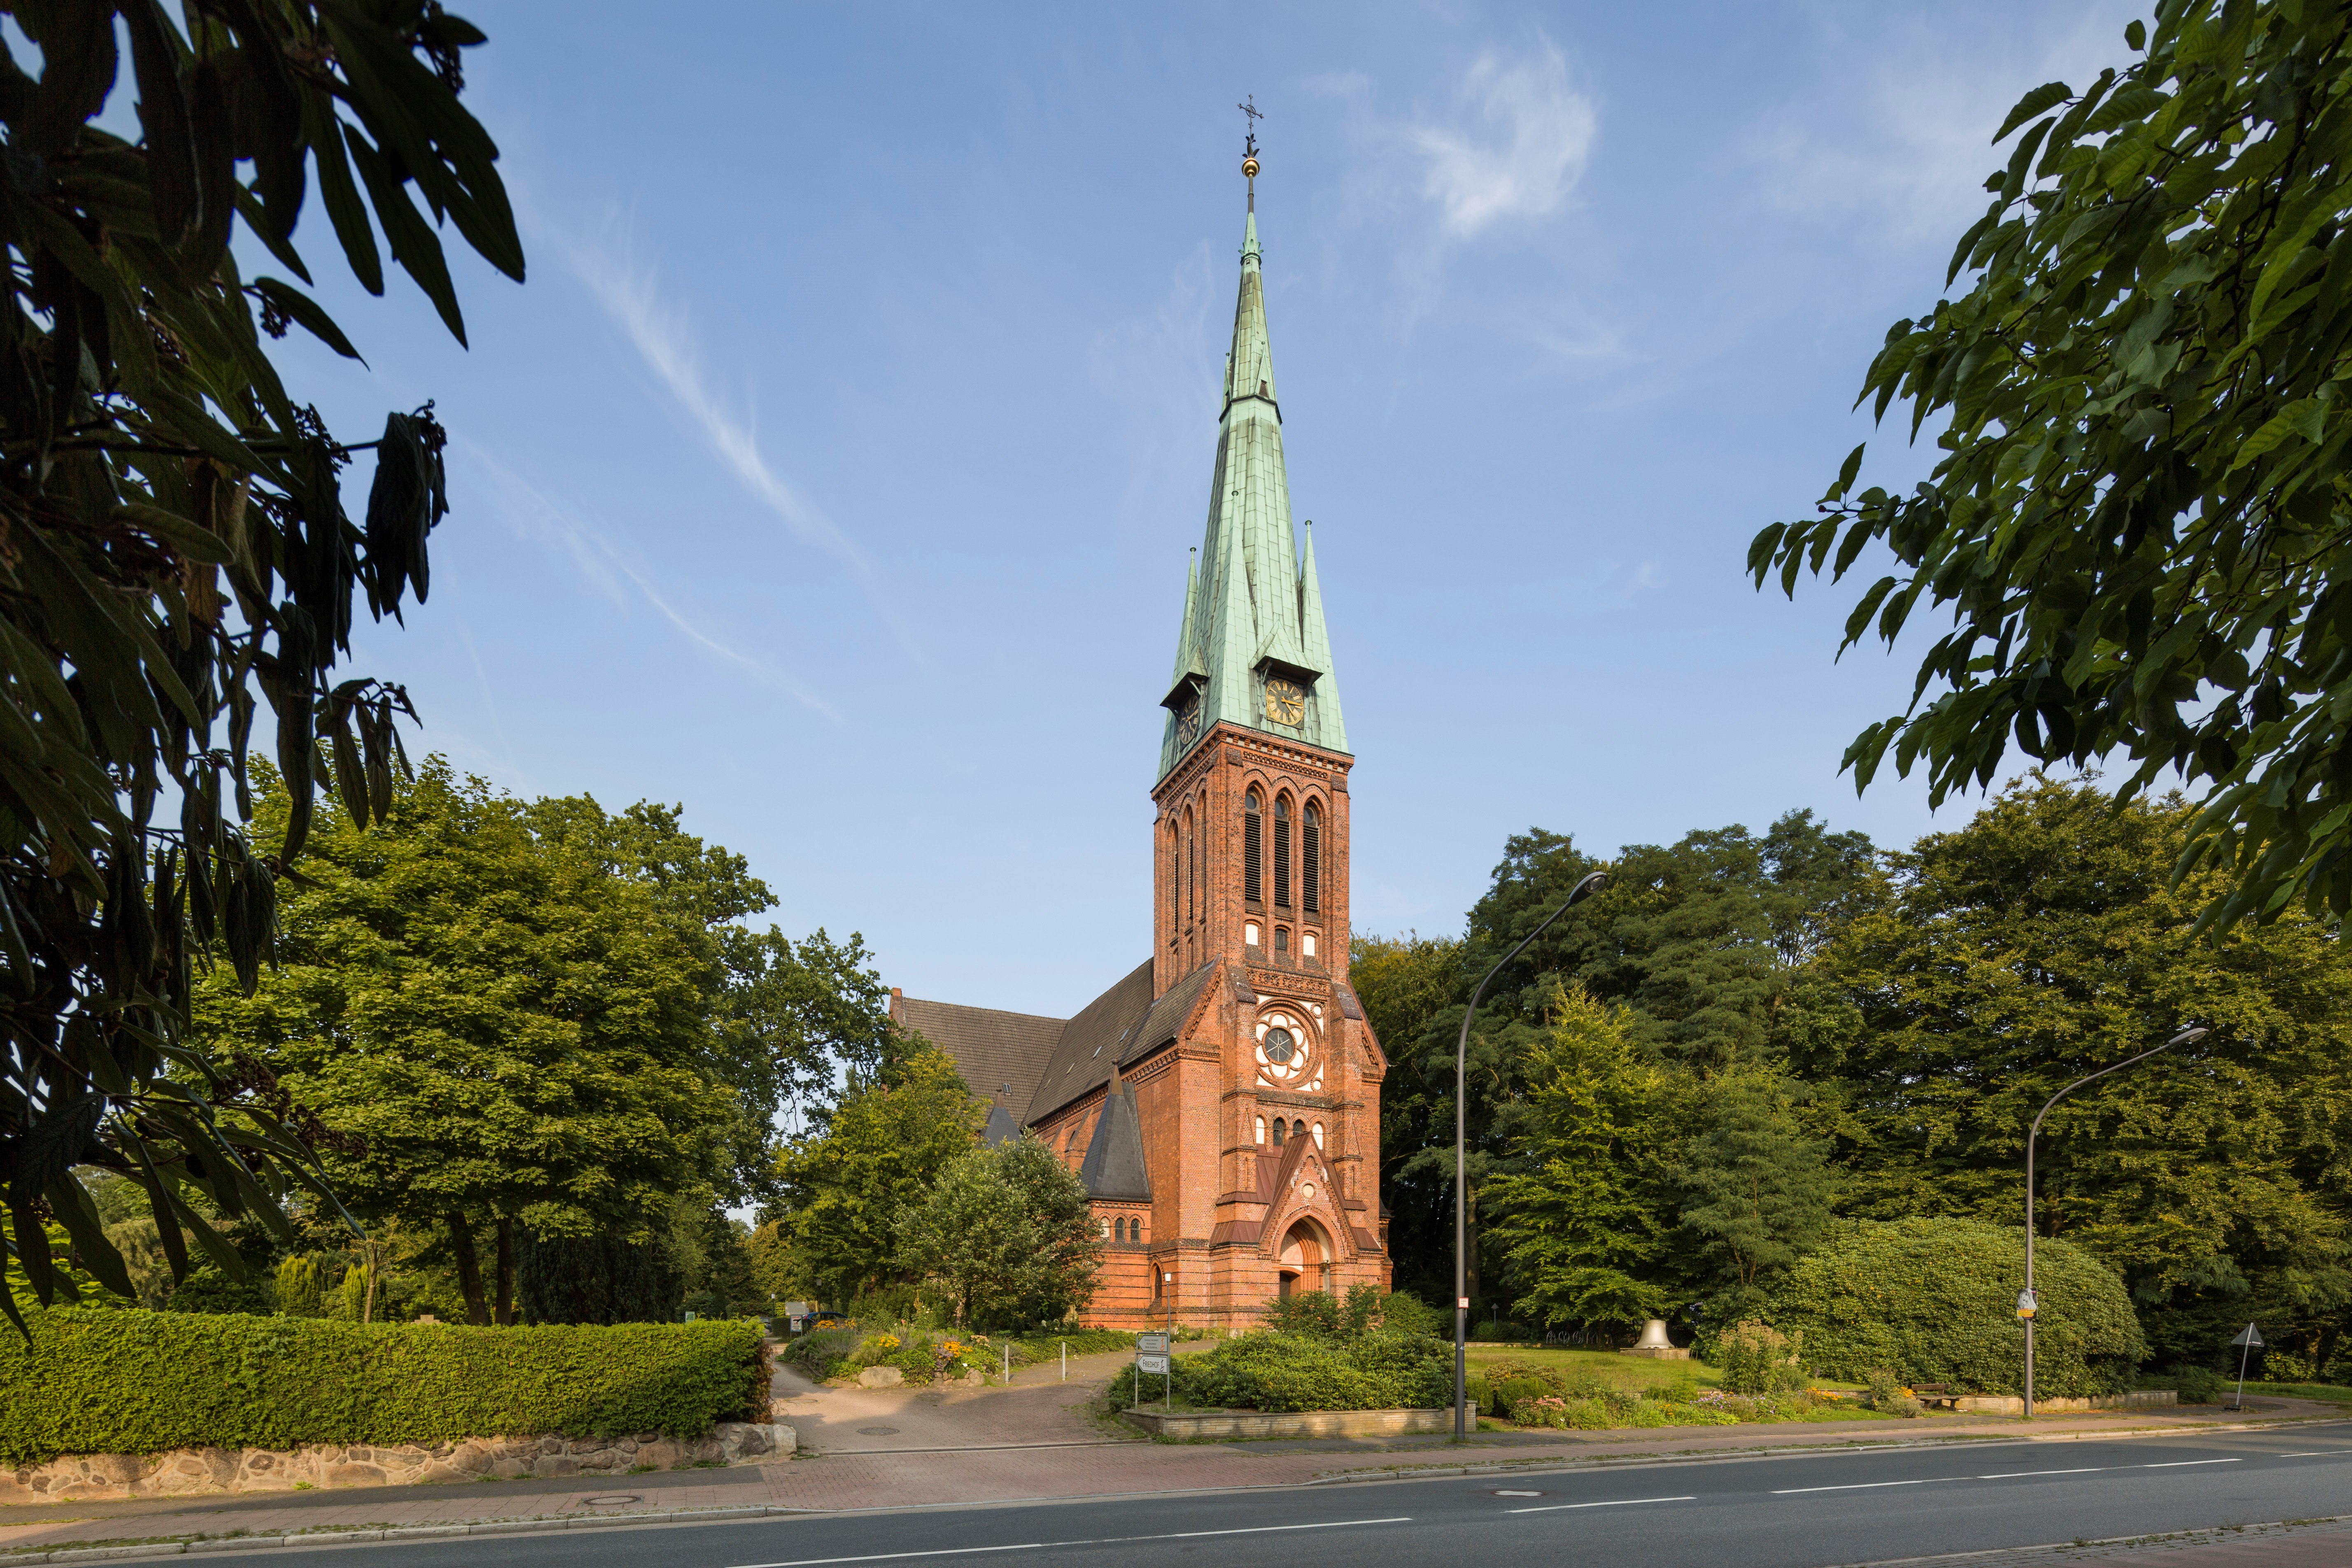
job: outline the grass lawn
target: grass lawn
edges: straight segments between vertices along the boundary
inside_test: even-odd
[[[1697,1360],[1658,1361],[1607,1352],[1559,1348],[1523,1349],[1502,1346],[1484,1346],[1474,1343],[1467,1348],[1467,1363],[1472,1370],[1495,1362],[1511,1362],[1541,1366],[1565,1373],[1586,1371],[1612,1385],[1633,1393],[1651,1386],[1689,1382],[1703,1389],[1720,1386],[1720,1373]],[[1860,1384],[1817,1380],[1820,1387],[1843,1390],[1860,1388]]]
[[[2352,1406],[2352,1387],[2310,1384],[2249,1383],[2246,1389],[2250,1394],[2263,1394],[2321,1401],[2342,1406]],[[2225,1384],[2221,1398],[2224,1403],[2235,1396],[2236,1384],[2232,1378]]]

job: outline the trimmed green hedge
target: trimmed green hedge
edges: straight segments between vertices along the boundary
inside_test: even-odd
[[[769,1373],[755,1321],[486,1328],[75,1309],[33,1313],[31,1341],[0,1328],[0,1462],[26,1465],[73,1453],[147,1453],[192,1447],[289,1448],[300,1444],[397,1444],[546,1434],[590,1436],[657,1431],[677,1438],[704,1436],[716,1421],[764,1417]]]
[[[1875,1369],[1892,1369],[1906,1383],[1941,1383],[1961,1391],[2015,1393],[2022,1380],[2023,1330],[2014,1306],[2023,1278],[2023,1230],[1960,1218],[1916,1218],[1886,1223],[1861,1222],[1794,1265],[1775,1294],[1766,1316],[1776,1328],[1801,1336],[1801,1361],[1821,1376],[1864,1383]],[[2127,1389],[2147,1348],[2120,1276],[2091,1254],[2067,1242],[2043,1239],[2036,1245],[2036,1392],[2049,1397],[2084,1396]]]
[[[1451,1405],[1452,1352],[1444,1342],[1421,1334],[1376,1331],[1337,1342],[1302,1335],[1261,1331],[1234,1336],[1207,1353],[1173,1358],[1174,1395],[1196,1406],[1276,1412],[1434,1407]],[[1113,1410],[1157,1398],[1161,1382],[1156,1373],[1139,1379],[1131,1364],[1116,1374],[1107,1394]]]

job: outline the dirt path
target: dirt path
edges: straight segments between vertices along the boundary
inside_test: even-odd
[[[1070,1357],[1066,1379],[1059,1361],[1015,1369],[1011,1384],[979,1387],[841,1388],[816,1384],[793,1368],[781,1366],[771,1382],[775,1419],[793,1425],[803,1452],[835,1454],[949,1450],[1033,1445],[1149,1441],[1140,1435],[1097,1420],[1089,1411],[1109,1379],[1134,1359],[1131,1351]],[[1209,1348],[1206,1342],[1177,1347],[1184,1353]]]

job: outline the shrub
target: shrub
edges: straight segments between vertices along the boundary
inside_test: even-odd
[[[544,1434],[588,1436],[656,1430],[684,1438],[765,1408],[768,1373],[756,1324],[733,1323],[488,1328],[74,1309],[38,1313],[30,1340],[0,1332],[0,1462],[30,1465],[67,1454],[144,1453],[195,1447],[289,1448],[303,1443],[395,1444]]]
[[[1719,1336],[1712,1360],[1722,1373],[1722,1387],[1728,1393],[1751,1395],[1790,1392],[1803,1388],[1809,1380],[1798,1359],[1799,1341],[1757,1321],[1739,1322]]]
[[[1777,1290],[1767,1316],[1779,1330],[1801,1337],[1802,1357],[1818,1374],[1859,1382],[1874,1368],[1886,1367],[1907,1383],[1940,1383],[1960,1391],[2015,1392],[2021,1374],[2023,1327],[2014,1315],[2015,1296],[2022,1282],[2022,1230],[1963,1219],[1916,1218],[1885,1223],[1862,1222],[1794,1265]],[[2147,1346],[2121,1280],[2113,1270],[2079,1247],[2052,1239],[2037,1243],[2036,1389],[2047,1396],[2070,1398],[2126,1388]]]
[[[1451,1348],[1432,1337],[1375,1331],[1344,1342],[1260,1331],[1229,1339],[1209,1353],[1174,1358],[1172,1374],[1175,1395],[1194,1405],[1277,1412],[1328,1409],[1430,1408],[1449,1406],[1452,1396]],[[1143,1378],[1140,1394],[1131,1364],[1113,1379],[1108,1397],[1114,1410],[1159,1398],[1162,1384],[1157,1375]]]
[[[2159,1385],[2168,1385],[2176,1390],[2179,1403],[2204,1405],[2219,1403],[2228,1384],[2210,1368],[2183,1366],[2173,1368],[2158,1380]]]

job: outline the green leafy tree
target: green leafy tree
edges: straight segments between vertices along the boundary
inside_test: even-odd
[[[1821,1090],[1807,1117],[1834,1138],[1850,1213],[1864,1217],[1964,1216],[2012,1225],[2022,1220],[2024,1137],[2036,1110],[2060,1087],[2166,1039],[2188,1020],[2211,1026],[2206,1039],[2160,1055],[2062,1101],[2044,1122],[2037,1153],[2037,1216],[2044,1235],[2071,1238],[2123,1273],[2165,1355],[2200,1361],[2250,1316],[2320,1363],[2343,1329],[2352,1292],[2345,1235],[2352,1188],[2352,963],[2330,931],[2295,911],[2210,944],[2190,941],[2191,921],[2221,874],[2210,870],[2169,885],[2193,810],[2177,800],[2118,805],[2095,788],[2035,777],[2010,786],[1962,829],[1927,837],[1897,860],[1900,898],[1851,923],[1821,955],[1822,1004],[1790,1059]]]
[[[1750,546],[1750,570],[1791,592],[1805,571],[1843,576],[1875,543],[1895,558],[1853,609],[1846,643],[1874,634],[1892,646],[1921,605],[1952,606],[1953,625],[1924,655],[1911,708],[1864,731],[1844,755],[1865,788],[1892,750],[1898,773],[1926,763],[1931,802],[1992,781],[2010,743],[2049,763],[2128,756],[2127,797],[2173,771],[2210,790],[2180,844],[2176,871],[2219,865],[2234,874],[2202,885],[2208,927],[2301,907],[2341,918],[2352,905],[2352,618],[2345,616],[2352,438],[2352,10],[2289,0],[2164,0],[2151,27],[2129,24],[2129,59],[2079,91],[2055,81],[2025,95],[1992,138],[2016,137],[1984,216],[1960,239],[1946,282],[1970,271],[1971,289],[1891,328],[1860,393],[1880,416],[1902,401],[1914,439],[1931,418],[1943,423],[1932,478],[1906,493],[1853,489],[1863,448],[1849,457],[1814,519],[1767,527]]]
[[[533,832],[533,810],[477,780],[458,780],[437,757],[397,789],[372,831],[331,805],[320,816],[302,886],[286,901],[279,964],[248,997],[229,974],[217,973],[199,989],[197,1029],[209,1048],[316,1119],[334,1186],[359,1213],[446,1227],[472,1321],[511,1321],[515,1226],[552,1237],[608,1232],[642,1240],[667,1213],[674,1194],[719,1179],[732,1100],[708,1070],[707,959],[646,883],[587,850],[586,837]],[[489,1289],[481,1279],[475,1226],[486,1218],[495,1232],[497,1270]],[[290,807],[289,796],[265,773],[259,817],[266,823]]]
[[[800,1284],[827,1301],[848,1301],[869,1288],[910,1282],[918,1271],[901,1254],[897,1228],[901,1213],[921,1204],[937,1174],[971,1150],[985,1120],[986,1103],[972,1095],[946,1055],[916,1036],[896,1046],[884,1071],[855,1077],[836,1104],[814,1113],[810,1130],[786,1142],[778,1163],[779,1215]]]
[[[1450,1253],[1450,1188],[1430,1179],[1401,1184],[1397,1170],[1412,1153],[1451,1139],[1451,1122],[1440,1129],[1433,1120],[1441,1104],[1451,1113],[1450,1078],[1432,1074],[1426,1058],[1435,1047],[1431,1021],[1450,1004],[1459,1005],[1462,942],[1456,938],[1424,938],[1414,932],[1397,938],[1358,935],[1351,942],[1349,978],[1389,1062],[1381,1099],[1381,1148],[1383,1158],[1382,1189],[1391,1211],[1388,1237],[1390,1252],[1399,1269],[1399,1284],[1441,1300],[1452,1297],[1450,1275],[1438,1266]]]
[[[1663,1309],[1665,1295],[1654,1277],[1671,1224],[1661,1205],[1660,1123],[1670,1115],[1664,1075],[1633,1038],[1630,1011],[1601,1003],[1580,989],[1555,988],[1552,1027],[1526,1052],[1527,1113],[1519,1125],[1529,1168],[1498,1174],[1488,1183],[1487,1201],[1495,1215],[1492,1235],[1520,1292],[1518,1310],[1536,1312],[1553,1324],[1622,1323],[1644,1320]]]
[[[452,223],[469,247],[518,280],[525,265],[490,139],[459,103],[460,51],[483,35],[437,5],[338,0],[236,0],[189,9],[184,33],[152,0],[77,0],[14,7],[11,18],[40,52],[38,78],[0,55],[0,114],[10,173],[0,184],[1,309],[0,477],[0,1190],[11,1214],[5,1250],[40,1300],[54,1291],[45,1226],[63,1224],[79,1258],[114,1291],[132,1288],[119,1250],[68,1171],[97,1164],[143,1184],[173,1276],[187,1274],[189,1234],[216,1268],[245,1266],[205,1214],[276,1215],[291,1183],[314,1178],[308,1151],[253,1087],[215,1070],[185,1037],[196,952],[216,946],[248,988],[269,951],[278,878],[304,847],[321,744],[348,812],[362,822],[387,801],[401,689],[341,674],[356,606],[378,619],[426,595],[428,531],[446,510],[440,428],[426,409],[387,418],[362,526],[343,512],[341,472],[352,452],[285,388],[262,341],[299,325],[341,354],[358,357],[341,329],[292,281],[246,271],[231,243],[240,221],[276,269],[310,282],[292,237],[314,173],[334,240],[364,288],[380,294],[384,275],[374,227],[462,342],[463,325],[436,226]],[[259,847],[244,831],[257,691],[268,705],[290,804]],[[128,76],[136,92],[142,136],[131,142],[91,124]]]
[[[1057,1321],[1089,1300],[1105,1248],[1085,1184],[1052,1150],[1032,1135],[991,1147],[971,1149],[940,1172],[920,1205],[904,1211],[898,1226],[900,1254],[910,1271],[947,1290],[958,1326],[991,1327]]]
[[[277,1304],[279,1311],[290,1316],[319,1317],[324,1314],[325,1283],[319,1258],[313,1254],[289,1256],[281,1261],[277,1277]]]
[[[1479,1239],[1480,1194],[1493,1173],[1526,1167],[1528,1090],[1520,1068],[1549,1036],[1549,998],[1563,982],[1625,1008],[1632,1037],[1663,1061],[1698,1073],[1773,1059],[1807,978],[1806,959],[1846,921],[1884,896],[1876,851],[1861,833],[1832,833],[1808,811],[1787,813],[1760,837],[1740,826],[1691,833],[1673,846],[1628,846],[1612,864],[1612,883],[1547,930],[1491,986],[1470,1039],[1466,1068],[1471,1295],[1482,1297],[1486,1249]],[[1388,1144],[1391,1206],[1420,1223],[1404,1227],[1401,1246],[1421,1248],[1423,1277],[1451,1277],[1454,1052],[1465,1002],[1478,977],[1557,907],[1583,876],[1603,864],[1579,851],[1569,838],[1538,829],[1509,838],[1489,891],[1472,910],[1453,1004],[1432,1016],[1419,1041],[1401,1050],[1383,1093],[1420,1094],[1419,1142]]]
[[[1704,1318],[1710,1324],[1730,1323],[1755,1314],[1773,1282],[1824,1234],[1830,1223],[1836,1182],[1827,1162],[1828,1142],[1809,1136],[1797,1120],[1797,1104],[1809,1092],[1805,1086],[1774,1071],[1748,1068],[1724,1075],[1706,1086],[1700,1103],[1701,1130],[1681,1142],[1668,1177],[1678,1199],[1684,1260],[1714,1265],[1702,1282],[1711,1289]]]

